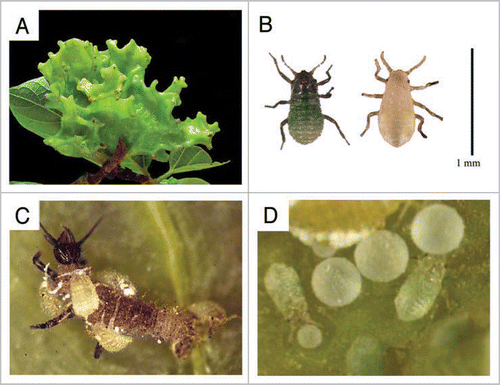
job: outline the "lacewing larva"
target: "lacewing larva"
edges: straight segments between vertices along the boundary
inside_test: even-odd
[[[83,319],[90,335],[97,340],[94,357],[99,359],[103,349],[112,352],[120,351],[132,342],[134,336],[150,336],[159,341],[170,341],[173,353],[181,360],[187,359],[193,348],[212,336],[219,328],[236,316],[227,317],[225,310],[217,304],[209,301],[194,304],[186,309],[175,307],[159,307],[155,304],[146,302],[136,294],[135,287],[117,273],[111,273],[102,282],[91,279],[91,269],[82,255],[82,245],[90,236],[102,220],[101,217],[82,239],[77,242],[71,230],[65,226],[59,238],[55,238],[40,224],[46,239],[53,248],[54,257],[59,264],[56,271],[40,260],[42,252],[38,251],[33,257],[33,264],[46,275],[39,289],[43,307],[53,318],[43,323],[32,325],[31,329],[46,329],[57,325],[63,321],[75,317]]]

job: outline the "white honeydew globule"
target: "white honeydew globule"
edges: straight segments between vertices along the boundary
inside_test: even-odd
[[[409,254],[407,246],[405,242],[398,234],[385,230],[380,230],[373,233],[361,241],[356,247],[354,254],[356,264],[361,274],[365,277],[373,281],[380,282],[388,282],[397,278],[404,273],[407,267],[409,258]]]
[[[333,257],[324,260],[317,265],[313,271],[311,283],[313,291],[318,300],[327,305],[333,307],[348,305],[352,302],[360,295],[362,282],[360,273],[353,263],[344,258]]]
[[[465,228],[464,223],[462,218],[454,208],[441,203],[437,203],[426,207],[416,214],[411,227],[411,235],[412,239],[419,249],[427,253],[436,254],[445,254],[450,252],[458,247],[464,235]]]
[[[297,339],[299,344],[304,348],[309,349],[313,349],[321,345],[322,341],[322,333],[320,329],[316,326],[311,324],[306,324],[299,329],[297,333]]]

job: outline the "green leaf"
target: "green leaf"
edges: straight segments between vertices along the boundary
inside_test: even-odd
[[[176,185],[178,184],[189,185],[210,184],[204,180],[200,178],[187,178],[179,179],[172,177],[168,178],[165,178],[158,182],[159,185]]]
[[[170,170],[157,179],[160,183],[164,178],[168,178],[172,175],[186,172],[197,171],[221,166],[230,162],[213,162],[209,154],[201,148],[196,146],[197,147],[185,147],[174,150],[170,154]],[[190,182],[182,184],[195,184],[195,182]]]
[[[241,247],[242,241],[241,202],[74,202],[40,201],[40,220],[50,233],[58,237],[62,230],[61,224],[69,227],[77,239],[81,239],[101,215],[104,219],[84,245],[85,258],[92,269],[92,277],[98,277],[101,272],[112,270],[128,276],[137,289],[140,297],[148,302],[154,302],[159,306],[174,306],[185,307],[193,303],[210,300],[220,304],[228,314],[242,316]],[[41,231],[10,231],[10,368],[5,369],[12,374],[102,374],[110,375],[123,374],[242,374],[242,332],[240,319],[233,320],[225,325],[199,347],[183,363],[176,359],[168,343],[159,344],[151,338],[136,338],[127,348],[115,353],[104,351],[99,361],[92,358],[96,340],[89,338],[83,321],[77,318],[65,321],[50,330],[31,330],[29,326],[50,319],[40,306],[39,288],[45,275],[32,265],[32,257],[38,250],[42,252],[41,260],[52,268],[56,268],[51,246],[45,240]]]
[[[141,168],[145,170],[147,170],[149,167],[152,161],[152,157],[150,156],[143,155],[140,155],[132,157],[132,160]]]
[[[172,177],[168,178],[164,178],[160,180],[158,180],[158,184],[161,185],[173,185],[178,184],[178,180],[176,178]]]
[[[170,157],[170,169],[177,169],[183,167],[187,167],[198,164],[211,164],[212,160],[209,154],[200,147],[193,147],[187,148],[183,147],[175,150],[171,152]]]
[[[178,180],[178,184],[188,185],[199,184],[208,184],[206,185],[210,184],[204,180],[200,178],[184,178]]]
[[[60,128],[62,114],[57,110],[45,107],[48,102],[46,95],[50,93],[50,87],[47,81],[44,77],[34,79],[30,80],[18,86],[10,88],[9,92],[10,96],[10,108],[13,114],[22,126],[32,132],[44,138],[55,134]]]
[[[40,183],[35,182],[31,182],[15,181],[10,181],[10,184],[13,185],[23,185],[21,184],[28,185],[40,185]]]

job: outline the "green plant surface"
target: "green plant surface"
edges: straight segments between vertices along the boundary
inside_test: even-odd
[[[151,57],[145,48],[138,46],[133,39],[122,48],[118,48],[117,41],[110,40],[106,42],[107,50],[101,51],[90,42],[74,38],[64,42],[58,41],[60,49],[56,54],[49,52],[49,60],[37,66],[44,77],[30,80],[10,89],[10,108],[19,123],[25,128],[43,138],[45,143],[63,155],[82,158],[101,166],[111,159],[120,139],[125,143],[126,155],[119,165],[139,175],[149,175],[147,170],[153,160],[170,163],[169,172],[158,179],[157,183],[175,173],[187,172],[220,166],[225,163],[213,162],[209,155],[198,146],[212,147],[212,137],[220,130],[217,122],[209,124],[205,115],[199,112],[194,119],[188,118],[184,120],[176,119],[172,114],[173,109],[181,104],[180,94],[182,89],[187,87],[184,77],[174,77],[171,85],[163,92],[156,91],[157,80],[146,86],[144,79]],[[183,168],[176,164],[180,156],[174,151],[182,151]],[[168,153],[173,151],[176,158],[173,166]]]
[[[347,375],[346,355],[351,345],[359,336],[367,336],[381,342],[385,353],[385,362],[379,375],[489,375],[490,283],[490,206],[488,201],[442,201],[457,210],[465,222],[465,235],[459,248],[448,255],[444,280],[440,294],[429,312],[422,318],[412,322],[400,321],[397,316],[394,303],[397,292],[408,275],[415,268],[418,258],[424,255],[413,243],[410,236],[410,226],[417,211],[432,201],[409,201],[402,204],[397,211],[386,218],[385,228],[398,233],[407,243],[410,253],[410,261],[405,274],[393,281],[386,283],[373,282],[363,277],[361,295],[349,305],[332,309],[316,299],[311,287],[311,275],[314,268],[321,260],[311,250],[288,232],[260,232],[258,238],[258,375]],[[264,285],[264,274],[272,263],[284,263],[297,270],[307,301],[310,318],[322,331],[324,342],[316,349],[304,349],[296,341],[296,329],[304,322],[298,319],[287,322],[271,300]],[[353,262],[354,247],[338,250],[335,256],[344,257]],[[319,218],[310,217],[312,223]],[[314,215],[322,216],[316,211]]]
[[[15,87],[10,88],[10,108],[14,115],[21,125],[30,131],[34,132],[44,138],[58,131],[60,127],[62,114],[58,111],[47,107],[48,100],[46,97],[50,92],[50,86],[46,79],[42,76]]]
[[[142,298],[159,306],[176,306],[185,307],[201,301],[214,301],[224,308],[229,316],[238,315],[219,330],[213,337],[199,346],[184,362],[179,361],[171,351],[169,342],[160,344],[149,338],[136,338],[127,348],[115,353],[104,351],[99,361],[93,358],[95,343],[86,333],[84,322],[79,319],[67,320],[48,330],[31,330],[29,326],[47,321],[50,317],[42,310],[38,291],[44,275],[32,263],[32,257],[39,250],[43,251],[41,260],[53,268],[57,267],[50,245],[45,241],[42,231],[11,231],[10,296],[10,374],[242,374],[242,352],[241,313],[242,309],[241,266],[241,202],[50,202],[40,203],[40,220],[50,233],[58,237],[64,225],[70,228],[77,239],[81,239],[102,215],[104,219],[82,248],[94,278],[104,271],[114,271],[128,276]]]

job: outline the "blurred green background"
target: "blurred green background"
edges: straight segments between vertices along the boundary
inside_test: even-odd
[[[242,374],[242,265],[242,213],[241,202],[62,202],[40,202],[40,221],[56,239],[62,231],[61,224],[69,227],[79,241],[100,217],[105,218],[84,245],[83,250],[94,277],[101,271],[114,270],[129,277],[143,299],[161,306],[186,306],[199,301],[210,300],[220,304],[228,314],[240,316],[224,326],[209,340],[196,349],[184,363],[177,360],[171,352],[169,343],[158,344],[152,339],[138,338],[119,353],[104,352],[98,361],[93,358],[95,340],[89,338],[82,320],[70,319],[48,330],[31,330],[28,326],[47,321],[50,317],[41,309],[38,291],[44,275],[32,263],[32,257],[38,250],[42,251],[42,261],[56,267],[51,247],[45,240],[41,231],[11,231],[10,296],[10,374]]]
[[[445,275],[441,292],[430,311],[421,319],[411,322],[399,321],[394,304],[394,299],[400,287],[423,254],[413,243],[410,237],[410,225],[416,213],[423,207],[436,201],[403,201],[397,210],[386,218],[384,227],[401,235],[409,247],[410,260],[406,273],[392,282],[379,283],[363,278],[362,294],[351,304],[343,307],[329,308],[316,299],[311,288],[311,275],[314,268],[322,259],[314,255],[311,248],[303,244],[288,232],[259,232],[258,244],[258,375],[347,375],[346,355],[350,346],[358,336],[371,336],[381,342],[385,352],[383,368],[378,375],[489,375],[490,288],[490,201],[442,201],[457,210],[465,222],[465,235],[459,248],[448,255]],[[267,293],[264,284],[264,274],[272,263],[284,263],[294,268],[299,275],[306,298],[311,318],[317,323],[323,334],[323,342],[317,349],[304,349],[296,341],[296,329],[304,322],[300,320],[285,320]],[[353,247],[337,251],[335,257],[344,257],[353,262]],[[315,213],[320,217],[309,219],[310,224],[322,222],[321,213]],[[341,211],[342,201],[332,203]],[[352,212],[353,217],[359,222],[359,212]],[[367,222],[374,223],[373,218],[367,213]],[[345,217],[344,226],[348,228],[349,218]]]

